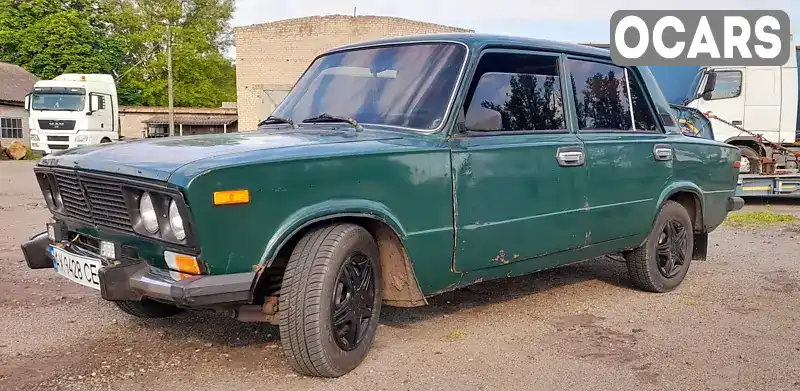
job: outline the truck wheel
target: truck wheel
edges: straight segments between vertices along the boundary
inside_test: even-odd
[[[109,143],[112,141],[108,138],[105,138],[101,139],[100,143],[102,144],[103,143]]]
[[[183,311],[183,310],[175,306],[147,299],[143,299],[140,301],[114,301],[115,304],[124,312],[140,318],[162,318],[175,315]]]
[[[629,275],[635,285],[642,290],[659,293],[669,292],[678,287],[684,279],[691,263],[693,246],[693,227],[689,214],[682,205],[674,201],[668,200],[662,206],[655,222],[653,229],[642,246],[626,254]]]
[[[362,227],[354,224],[336,224],[315,229],[304,236],[295,247],[287,265],[280,293],[280,323],[279,327],[284,354],[293,370],[304,375],[324,377],[339,377],[356,368],[366,356],[374,341],[381,305],[381,275],[378,248],[372,236]]]
[[[760,156],[758,152],[751,148],[746,146],[738,146],[741,152],[742,157],[748,159],[750,164],[749,165],[750,169],[748,173],[758,173],[760,170]]]

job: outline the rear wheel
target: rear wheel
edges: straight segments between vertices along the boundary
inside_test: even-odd
[[[290,257],[282,284],[280,298],[280,332],[283,349],[291,367],[297,372],[305,375],[325,377],[339,377],[356,368],[363,360],[369,351],[374,340],[381,306],[381,276],[378,248],[373,238],[363,227],[352,224],[337,224],[316,229],[308,233],[299,241]]]
[[[124,312],[141,318],[162,318],[175,315],[183,311],[183,310],[175,306],[147,299],[143,299],[140,301],[117,301],[113,302]]]
[[[741,152],[742,158],[748,160],[749,164],[749,171],[746,173],[758,173],[760,170],[760,154],[755,150],[749,147],[745,146],[738,146]]]
[[[634,284],[639,288],[646,291],[661,293],[672,291],[680,285],[686,276],[691,262],[693,246],[693,227],[689,214],[682,205],[674,201],[668,200],[662,206],[655,222],[654,227],[643,245],[627,254],[628,268],[629,275]]]

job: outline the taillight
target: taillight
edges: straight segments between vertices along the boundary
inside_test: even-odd
[[[741,161],[736,161],[733,163],[733,167],[736,168],[740,168],[741,166]]]

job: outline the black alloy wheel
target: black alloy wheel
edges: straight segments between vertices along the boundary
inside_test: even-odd
[[[366,333],[373,319],[373,306],[375,298],[375,289],[372,264],[363,253],[354,253],[343,263],[338,275],[334,294],[332,298],[332,327],[335,333],[337,346],[346,351],[350,351],[358,347]]]
[[[666,278],[672,278],[679,274],[687,259],[687,251],[686,246],[688,233],[680,221],[674,220],[670,220],[665,225],[659,237],[657,248],[658,267],[661,274]]]

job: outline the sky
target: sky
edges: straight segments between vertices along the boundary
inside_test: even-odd
[[[236,0],[236,8],[232,22],[233,26],[243,26],[305,16],[339,14],[352,15],[355,7],[357,14],[393,16],[472,29],[479,33],[511,35],[575,42],[609,42],[609,20],[614,11],[622,9],[663,9],[666,3],[670,9],[780,9],[786,11],[795,26],[800,22],[800,0],[605,0],[400,0]]]

